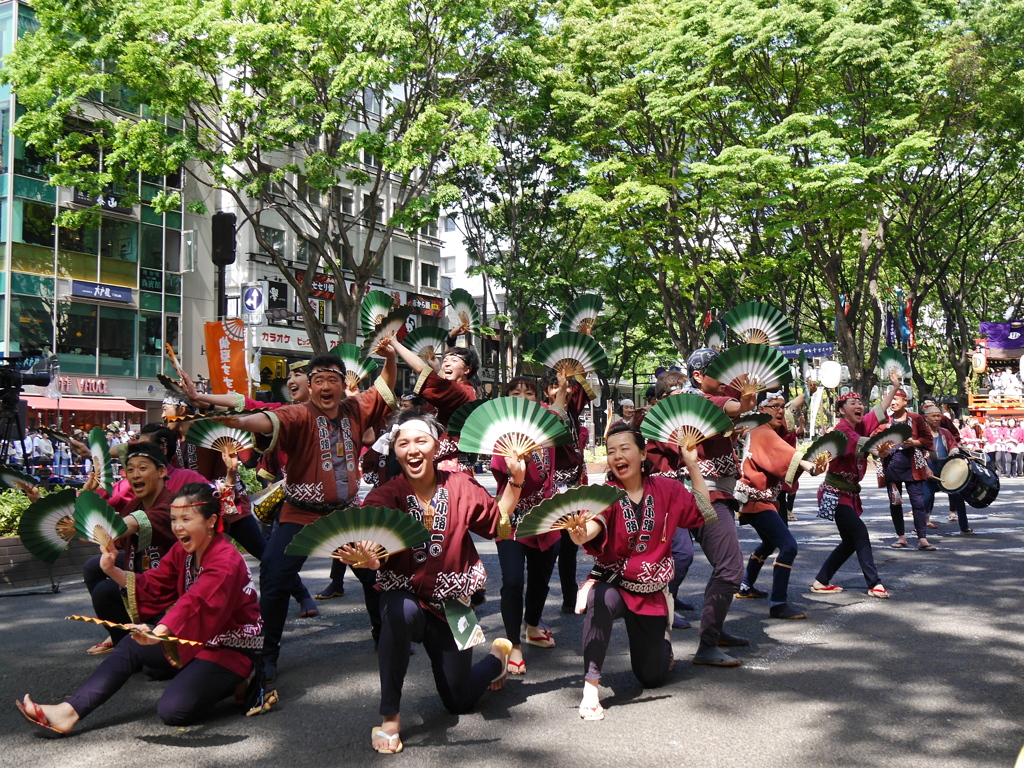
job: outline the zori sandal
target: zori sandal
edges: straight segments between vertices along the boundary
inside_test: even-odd
[[[371,731],[371,746],[373,738],[385,739],[389,742],[387,747],[372,746],[375,751],[382,754],[396,754],[403,751],[404,745],[401,740],[399,733],[389,734],[379,728],[373,728]]]

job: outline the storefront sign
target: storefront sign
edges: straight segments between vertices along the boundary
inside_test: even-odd
[[[58,377],[58,388],[61,393],[72,393],[77,392],[81,394],[109,394],[108,384],[108,380],[103,379],[74,378],[65,376]]]
[[[276,329],[250,328],[253,347],[263,349],[267,351],[290,351],[312,353],[312,346],[308,334],[303,331],[297,331],[289,329]],[[325,334],[328,348],[337,343],[339,339],[338,334]]]
[[[444,313],[444,300],[438,297],[433,297],[410,293],[407,294],[408,298],[407,305],[414,308],[420,315],[429,316],[442,316]]]
[[[116,286],[73,280],[72,285],[72,295],[76,297],[100,299],[125,303],[132,303],[132,293],[131,289]]]
[[[235,392],[248,393],[249,381],[246,374],[245,347],[245,325],[240,318],[205,323],[205,336],[211,384],[211,391],[215,394],[225,394]]]
[[[788,359],[793,360],[798,359],[800,351],[804,351],[806,358],[825,357],[832,357],[835,353],[835,343],[817,343],[813,344],[783,345],[775,348]]]

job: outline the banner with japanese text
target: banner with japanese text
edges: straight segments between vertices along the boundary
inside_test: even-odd
[[[205,338],[212,394],[226,394],[234,392],[249,394],[249,383],[246,370],[245,351],[245,326],[240,318],[205,323]]]

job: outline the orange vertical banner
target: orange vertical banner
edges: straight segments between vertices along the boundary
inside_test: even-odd
[[[249,382],[246,369],[245,352],[245,326],[241,319],[235,318],[212,322],[207,322],[204,327],[211,388],[211,394],[226,394],[234,392],[249,394]]]

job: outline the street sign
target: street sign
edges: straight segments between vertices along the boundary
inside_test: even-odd
[[[265,314],[267,302],[268,288],[267,280],[254,283],[247,283],[242,285],[242,320],[247,325],[263,325],[265,321]]]

